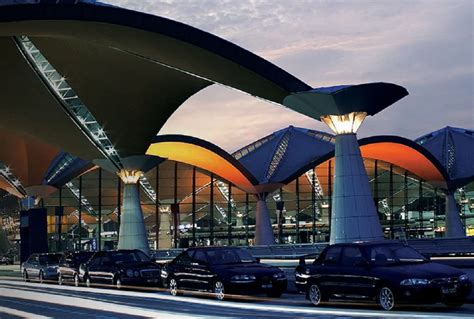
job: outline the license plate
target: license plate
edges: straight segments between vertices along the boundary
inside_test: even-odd
[[[267,289],[272,288],[272,284],[271,283],[269,284],[262,284],[262,288]]]
[[[443,294],[455,294],[457,291],[457,289],[455,288],[442,288],[441,290]]]

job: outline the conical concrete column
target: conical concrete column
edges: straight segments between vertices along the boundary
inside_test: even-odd
[[[379,240],[383,240],[383,234],[371,191],[368,177],[364,165],[355,133],[348,133],[336,135],[335,152],[335,170],[334,191],[332,197],[332,211],[330,241],[331,244],[338,243],[360,241]]]
[[[171,224],[171,218],[169,213],[162,213],[161,216],[159,241],[159,247],[156,249],[168,249],[172,248]]]
[[[460,214],[458,206],[454,195],[454,191],[448,190],[446,197],[446,202],[445,225],[445,235],[447,238],[460,237],[465,237],[466,233],[462,223]]]
[[[118,249],[138,249],[150,256],[150,252],[143,214],[141,207],[138,180],[142,172],[138,171],[129,171],[121,170],[118,174],[125,184],[123,193],[120,230],[118,244]]]
[[[255,233],[255,245],[274,245],[275,241],[271,221],[266,201],[267,195],[266,193],[264,194],[259,194],[255,195],[257,200],[256,216]]]

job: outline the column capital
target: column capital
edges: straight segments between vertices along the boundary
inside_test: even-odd
[[[143,171],[137,170],[130,170],[122,169],[116,173],[125,184],[137,184],[139,180],[139,178],[143,175]]]
[[[333,132],[337,135],[346,134],[355,134],[367,115],[367,112],[351,112],[351,113],[340,115],[324,115],[320,117],[320,120],[330,127]]]

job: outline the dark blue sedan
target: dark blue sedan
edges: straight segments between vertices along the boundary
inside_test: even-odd
[[[166,283],[172,295],[176,295],[185,290],[205,291],[210,292],[220,301],[230,294],[255,294],[264,293],[271,297],[280,297],[287,287],[287,279],[285,275],[279,268],[261,263],[246,250],[236,247],[204,247],[202,248],[191,248],[179,255],[162,269],[162,282]]]
[[[393,240],[383,242],[373,242],[342,244],[328,246],[312,264],[306,264],[303,257],[295,271],[297,289],[306,295],[312,304],[317,305],[330,299],[346,299],[362,301],[376,301],[384,310],[390,310],[396,305],[403,303],[414,303],[419,304],[443,302],[450,307],[461,307],[471,291],[471,283],[467,275],[462,270],[432,262],[407,245]]]

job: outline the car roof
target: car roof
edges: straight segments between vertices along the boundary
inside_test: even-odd
[[[62,256],[62,253],[39,253],[36,255],[41,256]]]
[[[370,246],[374,246],[396,244],[404,244],[403,242],[396,240],[381,240],[379,241],[366,241],[347,243],[339,243],[328,246],[329,247],[348,246],[361,246],[365,247]]]
[[[243,247],[227,246],[211,246],[209,247],[191,247],[187,249],[190,250],[217,250],[234,249],[243,249]]]

